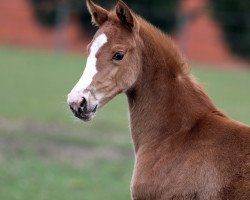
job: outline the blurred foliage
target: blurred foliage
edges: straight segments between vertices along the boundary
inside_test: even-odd
[[[155,1],[149,0],[142,0],[138,1],[132,0],[126,0],[126,1],[131,8],[137,13],[147,20],[161,29],[167,32],[171,32],[175,29],[176,23],[176,12],[179,0],[171,1],[153,0]]]
[[[87,30],[92,35],[95,29],[91,27],[90,16],[85,5],[83,0],[49,0],[30,0],[34,10],[34,13],[38,21],[44,26],[52,28],[56,26],[60,21],[64,19],[65,15],[69,15],[74,18],[85,31]],[[126,3],[137,13],[141,15],[146,19],[158,27],[165,31],[170,32],[174,30],[175,26],[176,12],[176,8],[178,4],[178,0],[176,1],[167,1],[157,0],[153,1],[149,0],[140,0],[139,2],[134,0],[126,0]],[[94,2],[108,9],[110,9],[115,3],[115,1],[107,1],[95,0]],[[163,11],[165,12],[160,12],[160,10]]]
[[[56,23],[56,11],[57,1],[55,0],[30,0],[33,7],[35,16],[39,22],[43,25],[47,27],[51,27],[55,25]]]
[[[250,1],[244,0],[212,0],[212,6],[214,15],[221,25],[223,29],[226,41],[229,45],[234,53],[244,58],[250,59]]]

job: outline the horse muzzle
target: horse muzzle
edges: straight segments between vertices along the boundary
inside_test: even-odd
[[[74,94],[76,93],[71,93],[68,95],[68,99],[67,101],[72,112],[73,112],[74,116],[84,121],[89,121],[94,118],[96,112],[98,107],[98,104],[91,101],[89,97],[90,94],[80,95],[78,94],[80,93]]]

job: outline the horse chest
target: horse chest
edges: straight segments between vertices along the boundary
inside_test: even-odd
[[[150,161],[142,157],[138,156],[136,162],[133,174],[131,188],[133,200],[158,200],[175,199],[190,200],[203,199],[210,198],[209,192],[215,199],[217,189],[213,187],[217,184],[214,184],[213,184],[211,188],[207,188],[206,190],[202,189],[201,182],[205,182],[206,185],[206,174],[202,174],[200,173],[202,166],[193,166],[191,170],[187,163],[190,161],[185,161],[173,160],[167,162],[165,157],[161,158],[163,159],[152,157]],[[215,183],[216,181],[211,179],[211,180],[207,180],[207,185],[211,181]],[[209,174],[209,176],[213,174]]]
[[[184,199],[188,200],[191,199],[195,200],[197,198],[193,198],[196,196],[196,191],[192,191],[192,184],[188,186],[185,187],[178,179],[176,176],[176,180],[165,178],[163,175],[162,178],[159,176],[153,176],[149,178],[141,177],[134,177],[132,184],[132,188],[131,188],[133,200],[156,200],[177,199]],[[176,198],[178,197],[184,197],[182,198]]]
[[[176,175],[170,171],[166,168],[160,169],[154,166],[145,164],[146,165],[139,164],[135,166],[132,181],[132,186],[131,190],[132,192],[133,200],[161,200],[170,199],[173,197],[183,193],[188,194],[192,192],[191,188],[193,188],[192,184],[187,185],[187,180],[184,180],[184,176],[180,176]]]

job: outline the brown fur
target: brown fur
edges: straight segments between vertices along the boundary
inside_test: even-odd
[[[95,77],[91,86],[97,92],[101,92],[106,94],[102,101],[102,106],[120,92],[125,92],[128,98],[130,115],[130,124],[135,152],[135,165],[131,185],[132,199],[137,200],[196,200],[200,199],[207,200],[250,200],[249,155],[250,139],[250,127],[233,120],[219,111],[190,74],[186,63],[171,39],[149,23],[131,12],[123,2],[119,1],[115,9],[108,13],[107,20],[100,20],[102,23],[95,37],[104,32],[110,40],[98,53],[97,60],[98,73]],[[124,51],[126,55],[123,61],[117,62],[111,60],[112,53],[120,50]]]

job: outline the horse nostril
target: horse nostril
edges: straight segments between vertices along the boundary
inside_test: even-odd
[[[85,98],[83,97],[81,104],[80,102],[80,107],[78,108],[78,112],[81,113],[86,112],[87,108],[87,102]]]
[[[82,106],[82,108],[86,107],[86,103],[87,103],[85,98],[83,96],[83,99],[80,105],[81,108]]]

